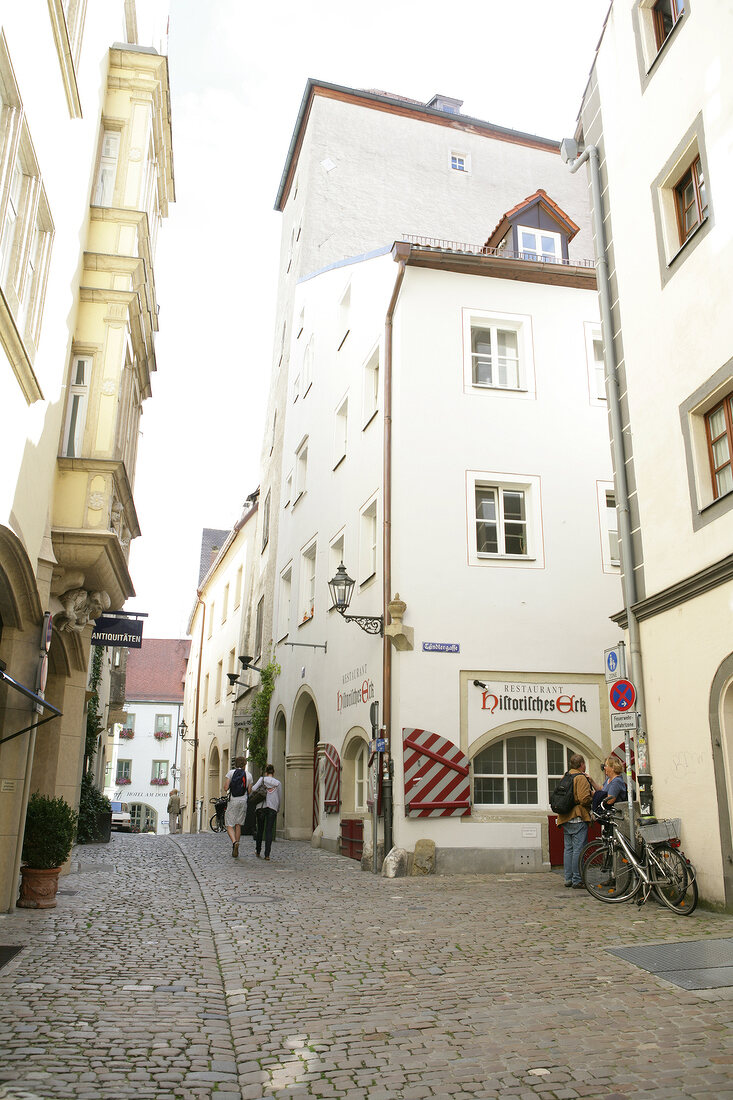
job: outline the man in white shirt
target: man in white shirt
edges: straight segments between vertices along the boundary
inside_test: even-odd
[[[265,803],[257,810],[256,855],[260,859],[263,836],[265,841],[265,860],[269,860],[277,813],[280,807],[282,787],[280,781],[274,777],[274,765],[268,764],[265,770],[265,776],[260,778],[251,790],[258,790],[263,784],[266,791]]]
[[[252,774],[246,770],[246,758],[239,756],[234,759],[234,768],[227,773],[224,782],[224,792],[230,792],[230,799],[225,812],[225,824],[229,837],[232,842],[232,856],[238,859],[241,831],[246,817],[248,794],[252,787]]]

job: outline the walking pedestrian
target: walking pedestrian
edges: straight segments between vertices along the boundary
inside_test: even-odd
[[[180,803],[179,791],[174,788],[171,791],[167,806],[167,811],[169,815],[169,834],[175,834],[179,832],[181,814],[184,807]]]
[[[562,826],[564,835],[564,883],[567,888],[583,889],[580,872],[580,853],[587,840],[590,817],[589,809],[591,805],[594,785],[586,773],[586,763],[583,755],[575,754],[570,757],[569,773],[574,776],[573,785],[574,805],[569,812],[557,815],[557,825]]]
[[[239,855],[239,842],[246,815],[248,799],[248,793],[252,786],[252,775],[246,769],[246,757],[239,756],[234,758],[234,768],[227,773],[224,782],[224,793],[229,792],[230,798],[225,814],[225,824],[229,837],[232,842],[232,856],[237,859]]]
[[[267,764],[265,771],[265,775],[259,779],[252,789],[257,791],[263,784],[266,791],[265,801],[257,810],[256,855],[260,859],[263,837],[265,842],[265,860],[269,861],[272,842],[277,814],[281,803],[281,782],[274,777],[274,768],[273,764]]]

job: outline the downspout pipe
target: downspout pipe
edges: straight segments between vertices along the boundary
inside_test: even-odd
[[[651,778],[647,744],[642,655],[638,620],[633,609],[637,599],[634,550],[632,542],[628,487],[625,461],[617,365],[614,345],[609,272],[605,235],[599,149],[590,143],[569,167],[571,173],[575,173],[585,163],[589,163],[592,197],[593,226],[595,237],[597,278],[601,318],[603,347],[606,370],[606,390],[612,437],[611,446],[615,471],[616,503],[619,525],[623,600],[629,638],[631,677],[637,693],[637,707],[640,717],[640,727],[635,738],[637,778],[640,786],[644,813],[652,814]],[[570,153],[574,142],[563,143]],[[629,784],[629,801],[631,815],[631,788]]]
[[[403,242],[396,242],[392,254],[399,267],[385,319],[384,377],[383,484],[383,605],[384,625],[388,625],[389,615],[388,606],[391,601],[391,533],[392,511],[392,374],[393,352],[393,317],[404,278],[406,265],[412,246]],[[383,797],[385,855],[391,850],[393,841],[392,818],[393,799],[392,784],[393,775],[391,729],[392,683],[392,643],[385,633],[383,640],[382,680],[383,686],[383,723],[387,749],[383,757],[382,791]]]
[[[192,815],[190,833],[196,833],[198,828],[196,801],[199,733],[200,687],[202,659],[203,654],[205,614],[206,604],[199,598],[199,604],[202,610],[200,641],[198,660],[196,695],[196,706],[194,716],[194,749],[192,783]]]

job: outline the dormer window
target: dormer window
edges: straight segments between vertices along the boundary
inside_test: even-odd
[[[562,258],[562,248],[561,235],[552,231],[519,225],[517,229],[518,243],[518,250],[522,259],[533,259],[548,262],[559,262]]]
[[[504,214],[484,244],[485,253],[497,255],[501,253],[523,260],[557,263],[567,263],[569,258],[568,245],[578,232],[579,228],[572,220],[541,188]]]
[[[437,94],[427,103],[426,107],[452,114],[459,114],[464,101],[453,98]]]

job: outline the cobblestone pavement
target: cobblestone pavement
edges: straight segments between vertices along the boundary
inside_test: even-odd
[[[0,972],[0,1100],[118,1100],[250,1100],[318,1097],[357,1100],[434,1097],[536,1100],[733,1097],[733,989],[698,993],[679,989],[606,953],[604,947],[733,936],[733,918],[700,911],[685,919],[660,908],[602,905],[582,891],[564,890],[560,874],[541,874],[388,880],[362,873],[357,863],[293,842],[276,842],[271,863],[256,860],[248,838],[236,862],[225,836],[207,834],[177,838],[115,835],[109,845],[76,849],[74,873],[62,879],[58,908],[0,916],[0,944],[24,947]]]

